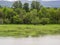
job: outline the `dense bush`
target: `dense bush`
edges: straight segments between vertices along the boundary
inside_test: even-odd
[[[14,3],[11,8],[5,7],[1,7],[0,10],[0,22],[3,22],[3,24],[60,24],[60,8],[56,8],[55,10],[55,8],[51,8],[43,7],[39,2],[33,1],[32,2],[30,7],[29,8],[29,3],[25,3],[22,5],[21,1],[17,2],[19,1],[15,2]]]
[[[51,23],[50,22],[50,19],[48,18],[41,18],[41,19],[40,23],[44,25],[47,24]]]

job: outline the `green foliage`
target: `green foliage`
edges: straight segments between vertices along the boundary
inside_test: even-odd
[[[53,35],[58,34],[59,36],[60,32],[60,25],[55,24],[53,25],[17,25],[13,24],[15,25],[11,24],[10,25],[8,24],[6,25],[0,25],[0,36],[4,37],[5,35],[5,37],[9,36],[14,37],[27,37],[31,36],[34,37],[38,37],[39,35],[39,37],[43,35],[51,35],[55,34]]]
[[[40,20],[39,17],[35,17],[37,18],[31,20],[31,23],[34,24],[40,24]]]
[[[20,24],[24,21],[23,20],[19,18],[19,15],[17,15],[13,17],[13,23],[16,24]]]
[[[4,15],[2,9],[0,9],[0,18],[3,18]]]
[[[50,10],[44,7],[43,7],[39,10],[38,15],[40,18],[49,18],[50,16],[49,11]]]
[[[35,9],[39,10],[41,7],[40,2],[34,1],[32,1],[31,5],[31,9]]]
[[[25,3],[23,9],[26,10],[27,13],[29,10],[29,3]]]
[[[46,25],[44,24],[49,24],[50,23],[50,19],[48,18],[42,18],[40,22],[41,24]]]
[[[32,24],[39,24],[40,22],[38,15],[38,13],[36,9],[32,9],[34,10],[30,11],[30,19]]]
[[[15,1],[12,7],[15,8],[22,8],[22,4],[21,1]]]
[[[4,22],[6,24],[10,24],[10,20],[9,19],[5,19]]]
[[[48,8],[44,7],[37,1],[32,1],[31,5],[28,3],[26,3],[22,4],[21,1],[15,1],[12,6],[11,8],[5,7],[0,8],[0,23],[7,24],[60,24],[60,8]]]
[[[31,24],[31,15],[29,11],[28,13],[26,13],[24,20],[23,18],[23,23],[26,24]]]

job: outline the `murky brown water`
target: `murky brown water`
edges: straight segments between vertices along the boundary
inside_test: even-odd
[[[46,36],[35,38],[30,37],[28,38],[18,38],[6,37],[5,38],[1,37],[0,38],[0,45],[60,45],[60,35],[56,35],[58,36]]]

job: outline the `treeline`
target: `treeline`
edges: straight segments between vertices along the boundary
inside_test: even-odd
[[[50,8],[44,7],[39,3],[41,2],[36,1],[32,1],[32,3],[31,4],[27,3],[22,4],[22,2],[20,1],[15,1],[12,6],[11,8],[5,7],[0,6],[0,23],[3,24],[60,24],[60,8]]]

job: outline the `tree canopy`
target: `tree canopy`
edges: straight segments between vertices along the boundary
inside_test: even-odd
[[[42,25],[47,24],[60,24],[60,8],[51,8],[53,7],[49,8],[45,7],[41,5],[38,1],[32,1],[32,3],[30,4],[25,2],[23,5],[21,1],[15,1],[12,6],[11,8],[5,7],[0,6],[0,21],[4,22],[2,23],[5,24],[44,24]],[[31,8],[30,6],[31,4]],[[41,6],[42,6],[42,7],[41,8]],[[1,20],[1,19],[2,19],[3,20]]]

